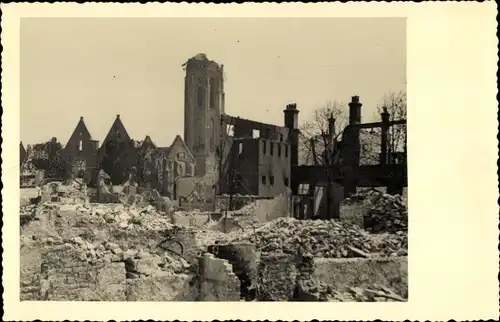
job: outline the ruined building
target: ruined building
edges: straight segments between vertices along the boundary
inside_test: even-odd
[[[195,160],[193,155],[180,136],[177,135],[172,143],[169,147],[157,147],[148,135],[137,148],[139,160],[137,166],[137,178],[139,185],[145,188],[156,189],[161,195],[166,196],[172,199],[176,199],[176,184],[179,178],[190,177],[194,176]]]
[[[205,184],[218,186],[217,194],[237,194],[273,197],[285,191],[292,184],[291,167],[298,164],[298,111],[295,104],[286,107],[284,127],[230,116],[225,113],[224,90],[224,75],[223,66],[209,60],[205,54],[198,54],[184,64],[186,72],[185,81],[185,115],[184,140],[196,159],[195,177],[204,177]]]
[[[62,155],[65,171],[65,179],[72,179],[76,177],[83,177],[87,183],[91,183],[97,174],[98,164],[98,153],[99,141],[93,139],[88,129],[85,124],[83,117],[81,117],[63,150]]]
[[[184,109],[185,113],[184,124],[184,140],[187,146],[192,152],[196,160],[195,175],[200,177],[206,174],[213,166],[216,151],[220,138],[220,117],[224,112],[224,88],[223,84],[224,78],[223,65],[219,66],[216,62],[209,60],[205,54],[200,53],[187,61],[184,65],[186,71],[185,82],[185,104]]]
[[[221,145],[227,145],[224,158],[220,161],[222,170],[220,184],[220,194],[234,194],[251,195],[263,197],[273,197],[283,192],[292,185],[291,168],[298,163],[298,110],[295,104],[289,104],[284,111],[284,127],[230,116],[226,114],[222,116],[222,126],[225,130],[222,139]]]
[[[99,150],[100,168],[110,175],[113,184],[121,184],[126,181],[137,163],[137,155],[135,145],[133,141],[130,137],[122,122],[118,114],[112,125]]]

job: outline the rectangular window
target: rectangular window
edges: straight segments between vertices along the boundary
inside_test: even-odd
[[[243,150],[243,143],[239,143],[239,147],[238,152],[240,154],[242,154]]]
[[[271,175],[270,178],[270,185],[274,185],[274,176]]]
[[[79,142],[79,151],[83,151],[83,142],[81,139]]]
[[[289,157],[288,156],[288,147],[289,146],[285,145],[285,158]]]
[[[281,157],[281,146],[279,143],[277,147],[278,149],[277,148],[278,156],[279,157]]]
[[[280,142],[283,142],[283,134],[280,134]]]
[[[284,184],[287,188],[289,184],[289,179],[290,178],[286,177],[284,179]]]
[[[252,136],[255,140],[255,138],[259,138],[260,136],[260,130],[254,129],[252,131]]]
[[[265,141],[263,141],[263,153],[265,156],[266,152],[266,148],[267,142]]]
[[[274,146],[273,142],[270,142],[270,153],[271,157],[273,154]]]
[[[266,183],[266,176],[262,176],[261,179],[262,184],[265,185]]]

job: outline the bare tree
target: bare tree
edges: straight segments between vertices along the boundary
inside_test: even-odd
[[[343,130],[348,124],[345,104],[335,101],[328,101],[324,106],[314,111],[312,119],[304,123],[301,127],[299,142],[299,154],[301,155],[302,163],[320,165],[324,170],[326,181],[326,205],[325,220],[333,217],[331,207],[332,191],[335,173],[335,169],[340,169],[340,149],[338,144],[342,135]],[[312,187],[309,187],[309,193],[313,195]]]
[[[314,111],[311,119],[301,126],[301,134],[299,144],[299,151],[300,163],[320,165],[324,169],[326,185],[326,218],[332,218],[331,206],[332,190],[336,171],[342,171],[343,167],[339,143],[348,124],[347,108],[343,103],[335,101],[328,101],[324,106]],[[360,164],[379,164],[381,148],[381,128],[373,128],[372,130],[360,130]],[[390,114],[389,121],[406,119],[406,92],[390,92],[384,96],[381,103],[377,106],[378,114],[376,118],[380,119],[380,114],[385,111]],[[396,152],[406,152],[406,125],[394,125],[389,128],[387,147],[388,156],[392,156]],[[313,193],[310,187],[309,194]]]
[[[360,133],[361,156],[360,164],[377,164],[380,162],[381,142],[381,127],[368,130],[362,130]],[[381,115],[384,111],[389,113],[389,121],[393,121],[406,119],[407,107],[406,92],[402,91],[397,92],[389,92],[382,98],[381,102],[377,107],[377,114],[374,118],[380,120]],[[389,128],[388,135],[387,152],[390,157],[397,152],[406,152],[407,132],[406,125],[394,125]]]
[[[407,118],[407,97],[406,92],[402,91],[397,92],[390,92],[384,96],[382,104],[377,107],[379,114],[385,111],[389,113],[390,117],[389,121],[401,120]],[[395,125],[390,127],[388,135],[388,153],[401,152],[406,151],[407,137],[407,129],[406,125]]]

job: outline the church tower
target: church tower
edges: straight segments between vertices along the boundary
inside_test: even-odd
[[[185,101],[184,132],[184,140],[186,144],[192,152],[196,159],[196,163],[195,176],[203,176],[212,167],[215,160],[215,153],[220,141],[221,129],[220,115],[224,113],[224,94],[223,83],[224,79],[223,66],[209,60],[205,54],[200,53],[188,60],[184,65],[186,73],[185,80]]]

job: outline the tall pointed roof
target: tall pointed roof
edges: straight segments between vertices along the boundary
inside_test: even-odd
[[[173,149],[172,148],[176,142],[180,142],[183,146],[185,149],[189,154],[191,158],[195,159],[194,156],[189,148],[181,137],[180,135],[176,135],[176,136],[173,141],[170,147],[168,152],[169,152]]]
[[[116,134],[119,134],[122,139],[126,141],[131,139],[124,125],[123,124],[119,114],[118,114],[115,119],[108,133],[102,143],[102,146],[107,142],[113,138]]]
[[[80,119],[71,135],[67,142],[66,147],[70,141],[71,143],[72,138],[75,136],[79,136],[80,134],[81,133],[87,136],[91,139],[92,139],[92,137],[86,125],[85,124],[84,119],[81,115]]]

